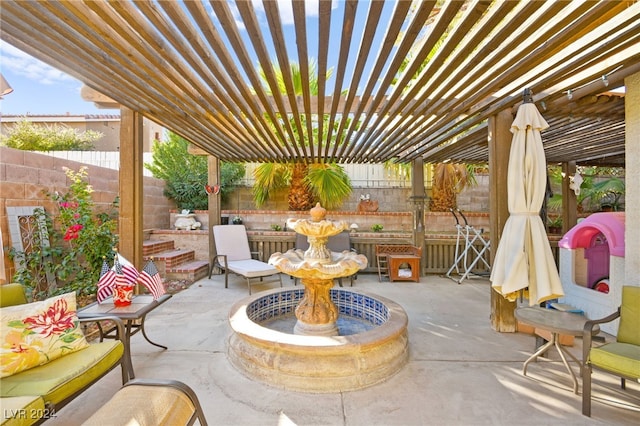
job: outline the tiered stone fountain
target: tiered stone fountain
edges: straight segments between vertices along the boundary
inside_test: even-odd
[[[301,279],[304,288],[296,287],[261,292],[240,301],[233,306],[230,313],[230,324],[234,332],[229,340],[229,358],[234,366],[251,378],[289,389],[310,392],[335,392],[358,389],[378,383],[393,375],[405,364],[408,357],[407,316],[404,310],[393,301],[360,291],[332,288],[334,279],[349,276],[366,267],[368,262],[365,256],[348,251],[338,253],[329,251],[326,247],[327,238],[348,229],[348,223],[325,220],[326,211],[318,205],[311,212],[311,219],[287,220],[287,227],[308,237],[309,249],[305,251],[292,249],[285,253],[274,253],[268,261],[282,272]]]

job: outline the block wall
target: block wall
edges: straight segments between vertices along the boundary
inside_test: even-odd
[[[89,184],[94,188],[93,198],[97,209],[108,207],[117,197],[119,190],[119,171],[55,158],[41,154],[18,150],[0,146],[0,229],[2,238],[4,273],[0,267],[0,281],[13,275],[13,267],[8,258],[8,249],[11,245],[8,226],[6,207],[25,206],[42,206],[49,211],[56,208],[45,193],[57,191],[66,192],[69,184],[63,168],[67,167],[76,171],[85,165],[88,169]],[[161,229],[170,227],[168,211],[175,208],[175,204],[166,199],[163,194],[164,181],[149,177],[144,177],[144,213],[143,220],[145,228],[157,228]]]

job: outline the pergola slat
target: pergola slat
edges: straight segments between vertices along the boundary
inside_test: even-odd
[[[88,87],[176,132],[206,152],[228,161],[374,162],[395,161],[487,161],[486,126],[487,118],[520,105],[522,90],[528,87],[551,127],[542,137],[549,161],[624,165],[624,110],[621,98],[600,95],[608,90],[605,80],[615,87],[640,68],[640,3],[617,0],[573,2],[476,0],[371,2],[360,0],[321,0],[316,4],[299,1],[167,1],[152,0],[92,1],[66,1],[4,0],[0,17],[2,39],[84,82]],[[317,60],[317,91],[305,77],[296,91],[290,64],[298,61],[301,75],[307,77],[313,59]],[[325,77],[330,69],[334,71],[328,82]]]

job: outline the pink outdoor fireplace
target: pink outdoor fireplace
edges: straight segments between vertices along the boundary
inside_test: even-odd
[[[606,316],[614,312],[621,303],[621,291],[624,284],[625,264],[625,243],[624,239],[625,225],[625,212],[613,212],[611,213],[595,213],[586,218],[565,234],[558,244],[560,249],[560,261],[559,270],[565,296],[561,301],[583,310],[589,318],[594,319]],[[600,326],[606,333],[617,335],[618,321]]]

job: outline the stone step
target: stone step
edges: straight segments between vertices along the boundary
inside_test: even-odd
[[[193,261],[182,263],[175,266],[166,268],[165,279],[186,279],[192,281],[196,281],[208,276],[209,264],[207,261],[197,260],[193,260]]]
[[[143,257],[146,259],[154,255],[154,259],[156,254],[161,253],[167,251],[175,250],[174,240],[145,240],[143,243]]]
[[[178,249],[174,249],[172,250],[164,251],[160,253],[157,253],[152,256],[145,257],[146,259],[152,257],[159,270],[162,264],[165,270],[173,268],[183,263],[190,262],[195,259],[195,254],[194,250]]]

